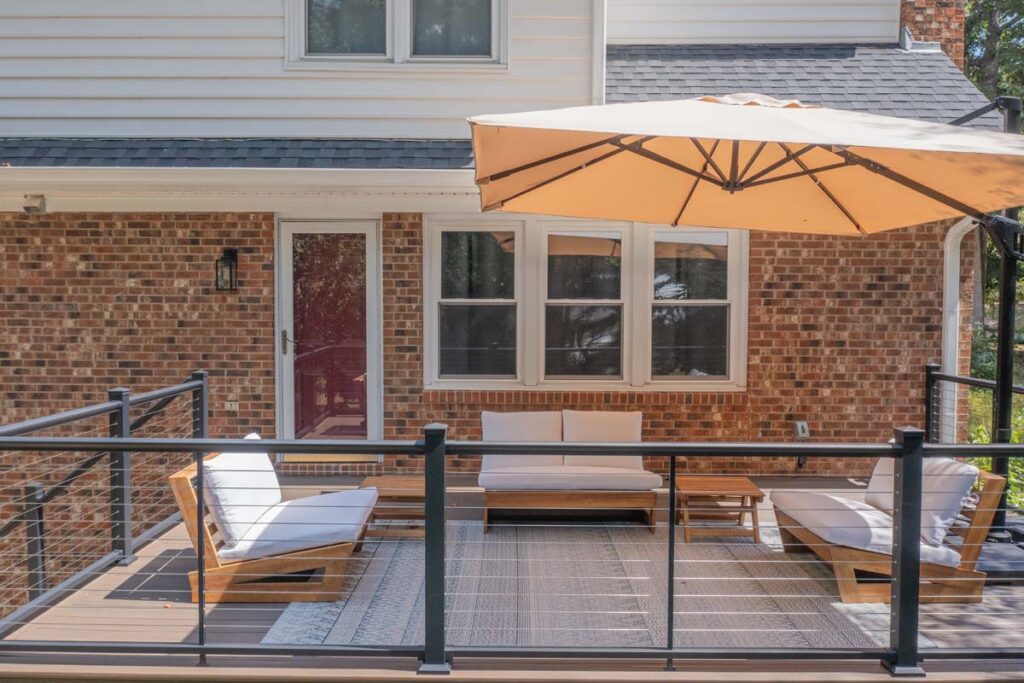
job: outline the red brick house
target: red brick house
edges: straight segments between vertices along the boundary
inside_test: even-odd
[[[948,122],[987,103],[963,75],[963,4],[960,0],[812,3],[797,8],[769,3],[750,16],[735,3],[652,18],[639,2],[573,0],[556,9],[540,2],[482,0],[468,18],[435,17],[429,27],[399,9],[365,11],[373,30],[356,35],[319,5],[290,0],[227,3],[231,20],[191,1],[161,13],[144,5],[86,8],[72,31],[56,2],[42,0],[30,14],[6,16],[26,37],[0,59],[0,216],[1,422],[13,421],[98,399],[109,385],[143,389],[174,383],[198,367],[211,372],[211,434],[234,437],[254,430],[283,437],[412,438],[429,421],[446,421],[454,438],[479,438],[479,411],[570,407],[643,410],[645,440],[787,440],[797,421],[807,421],[813,440],[886,440],[894,425],[922,423],[925,362],[964,369],[971,339],[961,309],[970,302],[973,234],[966,223],[926,225],[860,240],[480,215],[464,117],[479,113],[750,91],[882,114]],[[237,253],[237,289],[215,287],[217,261]],[[321,471],[347,466],[310,457],[293,467]],[[765,466],[791,472],[796,463],[782,460]],[[973,125],[998,127],[991,114]]]

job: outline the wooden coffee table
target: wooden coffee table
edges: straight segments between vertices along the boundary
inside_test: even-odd
[[[764,494],[748,477],[711,475],[707,476],[678,475],[676,479],[677,501],[678,506],[676,523],[682,523],[685,542],[690,542],[692,538],[699,536],[740,536],[751,537],[755,543],[760,543],[760,536],[757,506],[764,498]],[[735,521],[737,526],[693,526],[692,521],[697,519]],[[751,528],[744,527],[744,518],[747,513],[751,516]]]
[[[423,521],[425,517],[424,512],[425,478],[421,475],[379,475],[365,478],[361,484],[363,488],[375,487],[378,491],[378,500],[370,519],[374,522],[383,521],[400,521],[415,522],[410,528],[403,529],[395,528],[381,528],[370,531],[367,535],[379,537],[424,537]]]

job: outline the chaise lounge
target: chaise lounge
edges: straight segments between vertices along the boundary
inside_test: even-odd
[[[197,555],[202,542],[204,551],[205,597],[208,602],[308,602],[336,600],[341,595],[345,563],[360,547],[378,494],[375,488],[348,490],[284,501],[274,468],[266,452],[210,454],[203,461],[205,511],[210,518],[197,523],[196,467],[195,463],[170,476],[170,483]],[[192,602],[198,601],[198,570],[189,572]],[[258,435],[250,434],[246,439],[259,439]]]
[[[483,523],[485,533],[490,525],[490,511],[494,509],[586,509],[641,510],[652,532],[655,528],[656,489],[663,485],[660,475],[644,470],[642,456],[484,455],[478,484],[484,489]],[[481,416],[484,440],[496,442],[592,442],[641,443],[642,412],[566,411],[503,413],[484,411]]]
[[[786,552],[810,551],[829,564],[836,576],[841,599],[844,603],[889,602],[891,589],[887,581],[863,581],[858,573],[884,577],[891,576],[893,529],[893,459],[883,457],[877,464],[870,479],[864,503],[828,494],[803,491],[775,490],[771,496]],[[975,603],[981,601],[986,574],[975,569],[1005,484],[1005,479],[952,459],[928,458],[923,465],[921,548],[921,602]],[[971,490],[980,479],[980,489],[972,500]]]

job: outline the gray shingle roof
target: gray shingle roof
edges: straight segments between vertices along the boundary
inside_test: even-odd
[[[617,102],[687,98],[703,95],[753,92],[871,113],[945,122],[987,104],[987,100],[942,52],[907,52],[895,46],[863,45],[636,45],[608,47],[606,101]],[[0,167],[198,167],[386,169],[465,169],[473,165],[469,140],[381,139],[284,139],[144,138],[128,139],[68,138],[0,138]],[[971,125],[997,128],[1002,124],[999,113],[991,113]]]
[[[908,52],[896,46],[874,45],[626,45],[608,47],[606,88],[607,102],[677,99],[742,92],[754,92],[782,98],[791,98],[837,108],[944,123],[989,103],[943,52]],[[1001,116],[992,112],[974,126],[1000,127]]]
[[[32,167],[217,167],[268,168],[435,169],[463,169],[473,165],[469,140],[282,139],[207,139],[147,138],[125,139],[71,138],[0,138],[0,166]]]

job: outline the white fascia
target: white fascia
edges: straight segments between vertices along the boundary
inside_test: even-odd
[[[158,168],[65,168],[0,168],[0,211],[21,211],[25,194],[42,194],[47,196],[47,211],[269,211],[287,215],[335,214],[343,207],[348,214],[354,209],[370,212],[381,211],[479,210],[479,198],[471,170],[378,169]]]

